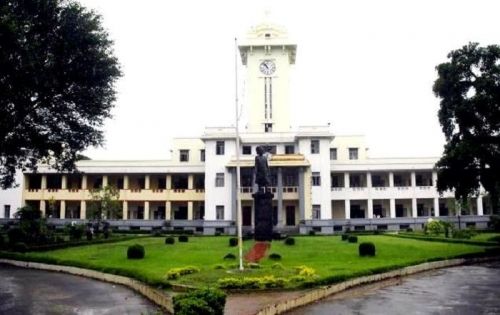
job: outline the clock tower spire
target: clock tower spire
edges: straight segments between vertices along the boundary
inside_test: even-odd
[[[247,67],[246,92],[247,98],[245,103],[249,106],[249,118],[247,132],[284,132],[290,130],[289,93],[289,78],[291,65],[295,63],[296,45],[289,40],[285,29],[266,21],[252,28],[248,33],[246,39],[239,46],[242,63]]]

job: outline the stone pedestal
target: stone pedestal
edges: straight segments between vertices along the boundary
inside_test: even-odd
[[[272,200],[274,196],[271,192],[258,192],[253,194],[254,201],[255,217],[254,215],[255,239],[257,241],[272,241],[273,229],[273,213]]]

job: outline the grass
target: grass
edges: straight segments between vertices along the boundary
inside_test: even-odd
[[[391,237],[380,235],[358,235],[359,243],[367,241],[373,242],[376,247],[376,257],[358,257],[358,245],[342,241],[339,236],[296,236],[296,245],[292,246],[285,245],[283,241],[274,241],[268,253],[279,253],[282,257],[280,264],[285,268],[271,268],[276,262],[265,257],[261,262],[261,268],[251,269],[242,274],[236,271],[237,260],[226,261],[222,259],[228,252],[237,255],[237,247],[229,247],[229,237],[189,237],[189,242],[183,243],[177,242],[173,245],[165,245],[164,238],[149,237],[108,244],[100,244],[55,250],[44,252],[32,252],[25,254],[25,259],[52,260],[59,264],[80,266],[107,272],[131,275],[149,283],[167,283],[166,274],[172,268],[191,266],[199,268],[200,272],[180,277],[171,283],[199,286],[204,285],[215,285],[218,279],[228,277],[246,277],[272,275],[279,277],[290,277],[296,273],[294,266],[304,265],[315,270],[319,281],[323,279],[344,278],[372,272],[376,270],[381,271],[423,262],[454,257],[460,255],[484,252],[484,247],[477,245],[445,243]],[[128,260],[126,256],[127,248],[136,243],[143,245],[147,254],[143,260]],[[245,241],[244,246],[245,252],[253,245],[253,241]]]

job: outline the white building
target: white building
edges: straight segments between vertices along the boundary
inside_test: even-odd
[[[6,190],[0,189],[0,219],[7,219],[12,218],[17,210],[21,206],[22,200],[22,187],[18,185],[18,187],[7,189]],[[16,183],[20,183],[22,179],[20,172],[16,176]]]
[[[296,128],[290,127],[289,96],[290,69],[295,63],[297,46],[289,40],[285,30],[272,24],[263,23],[251,29],[245,41],[239,45],[242,63],[246,67],[247,99],[249,118],[246,129],[241,134],[241,146],[236,148],[235,127],[207,128],[202,136],[196,139],[175,139],[172,159],[160,161],[81,161],[77,163],[80,174],[58,174],[46,167],[40,167],[38,174],[24,174],[23,203],[38,208],[55,222],[63,223],[67,220],[85,219],[90,189],[110,185],[116,186],[120,192],[119,200],[123,203],[122,219],[111,222],[121,228],[142,228],[165,227],[169,229],[191,229],[201,233],[212,234],[218,231],[234,234],[237,212],[235,156],[237,149],[241,154],[241,180],[242,220],[245,229],[251,229],[253,222],[253,166],[256,146],[265,145],[271,154],[270,162],[276,230],[306,233],[312,230],[327,234],[351,228],[356,230],[420,228],[432,216],[470,226],[485,227],[492,209],[487,196],[474,198],[466,208],[456,211],[452,193],[438,194],[436,190],[436,173],[433,167],[438,158],[375,159],[369,158],[363,136],[344,136],[331,134],[329,126],[301,126]]]

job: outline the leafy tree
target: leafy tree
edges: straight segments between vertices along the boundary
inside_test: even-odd
[[[36,164],[40,161],[45,161],[58,170],[74,170],[74,162],[78,154],[87,147],[101,145],[103,141],[102,126],[105,119],[109,117],[115,98],[114,84],[121,75],[117,59],[113,56],[112,43],[101,24],[101,17],[94,12],[86,9],[72,0],[0,0],[0,186],[4,188],[14,185],[15,168],[26,170],[36,170]]]
[[[113,186],[107,185],[106,187],[91,190],[90,193],[92,197],[92,201],[89,204],[88,218],[95,221],[99,226],[102,220],[113,219],[121,219],[121,202],[118,200],[119,196],[119,190]]]
[[[450,189],[455,189],[455,197],[464,201],[470,196],[477,195],[481,184],[490,195],[494,211],[498,213],[500,185],[500,47],[496,45],[480,47],[478,43],[470,43],[460,49],[452,51],[448,54],[449,61],[436,66],[438,77],[434,84],[433,89],[436,96],[440,98],[439,120],[447,142],[445,146],[443,155],[436,165],[438,169],[438,178],[437,187],[440,192]]]
[[[19,220],[19,228],[23,235],[23,239],[17,241],[25,242],[29,244],[36,243],[44,243],[50,234],[47,228],[46,222],[42,215],[41,211],[32,208],[27,206],[21,208],[16,212],[16,216]]]

